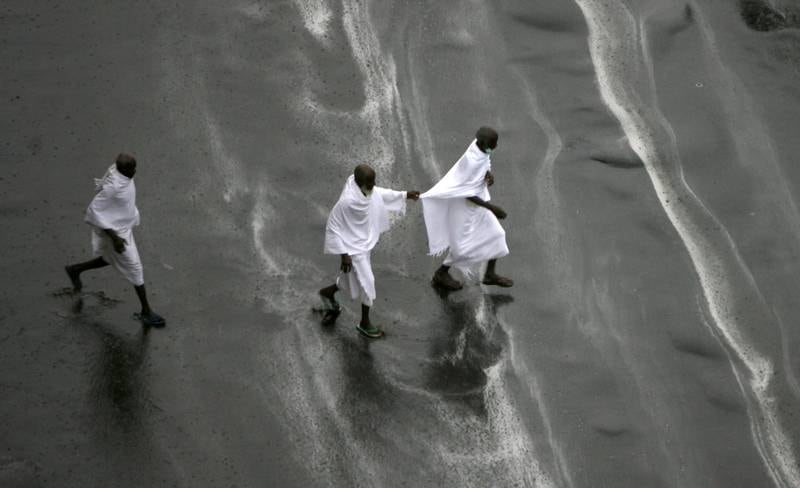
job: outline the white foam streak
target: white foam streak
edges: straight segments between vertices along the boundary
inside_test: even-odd
[[[207,107],[205,107],[205,128],[211,152],[212,159],[222,176],[219,180],[224,183],[224,188],[222,194],[223,199],[226,203],[230,203],[234,197],[239,194],[247,192],[248,188],[240,174],[239,165],[226,148],[218,125],[213,117]]]
[[[302,16],[305,28],[320,42],[325,45],[328,45],[328,31],[330,22],[333,16],[332,12],[326,0],[293,0]]]
[[[487,381],[484,391],[484,399],[488,413],[491,429],[496,435],[503,450],[503,457],[507,459],[507,466],[515,486],[530,486],[547,488],[555,486],[551,478],[542,468],[536,454],[533,442],[515,407],[505,382],[508,366],[513,367],[514,357],[513,337],[508,328],[502,327],[508,337],[510,351],[497,363],[485,370]],[[489,313],[488,298],[484,295],[476,314],[477,325],[488,334],[490,328],[502,324],[496,316]],[[540,416],[544,420],[552,447],[554,445],[548,417],[538,392],[532,396],[539,409]],[[521,376],[538,390],[538,380],[526,369],[526,376]],[[491,322],[488,317],[495,317]]]
[[[419,82],[420,76],[413,71],[413,62],[409,59],[406,64],[407,69],[411,71],[408,75],[408,82],[410,86],[411,94],[411,101],[408,105],[411,112],[412,112],[411,123],[413,127],[413,132],[418,145],[417,149],[420,154],[429,177],[434,181],[438,181],[442,177],[443,173],[435,159],[434,145],[428,121],[427,113],[428,109],[426,97],[419,86]]]
[[[534,177],[535,193],[537,201],[534,223],[539,237],[546,247],[548,256],[556,263],[555,268],[568,271],[570,261],[565,259],[563,252],[562,219],[560,213],[560,206],[554,172],[555,162],[563,148],[563,142],[555,127],[542,109],[535,91],[526,81],[516,67],[514,71],[522,84],[526,102],[533,119],[545,134],[547,141],[547,147],[544,158]],[[566,457],[558,440],[554,435],[547,407],[536,374],[529,369],[525,360],[517,357],[513,334],[510,328],[503,327],[509,338],[511,362],[520,380],[525,382],[531,400],[538,405],[541,417],[547,436],[547,440],[554,457],[562,486],[574,486]],[[554,277],[559,281],[563,277]],[[564,280],[570,283],[574,280]]]
[[[766,188],[774,189],[781,207],[778,211],[784,211],[795,238],[793,248],[798,249],[796,240],[800,239],[800,212],[787,180],[783,175],[772,139],[762,121],[758,119],[756,105],[742,81],[723,63],[714,32],[696,1],[692,2],[694,14],[704,41],[708,59],[717,74],[718,91],[723,107],[730,113],[726,118],[740,162],[749,168],[754,177],[764,179]],[[773,310],[781,331],[781,338],[784,350],[783,355],[784,369],[794,394],[800,399],[800,387],[791,364],[784,323],[778,315],[777,311]]]
[[[534,177],[535,193],[537,202],[534,221],[539,237],[546,247],[550,258],[555,260],[559,269],[569,266],[569,260],[565,259],[562,253],[563,247],[563,220],[560,214],[560,206],[554,172],[556,159],[562,151],[563,145],[562,139],[540,105],[536,93],[516,68],[515,73],[523,85],[524,92],[527,105],[535,122],[543,131],[547,139],[547,147],[545,156]]]
[[[289,275],[288,270],[279,268],[276,260],[269,252],[264,244],[266,239],[263,233],[266,223],[274,220],[276,216],[274,209],[270,206],[265,197],[266,191],[262,186],[257,195],[255,204],[253,207],[251,215],[251,233],[253,240],[253,245],[260,258],[265,269],[269,274],[276,275],[280,274]]]
[[[354,56],[364,76],[366,100],[360,115],[369,125],[373,138],[378,141],[378,154],[373,162],[382,170],[390,170],[394,160],[395,134],[399,133],[404,147],[407,151],[409,147],[407,131],[403,119],[396,79],[396,70],[393,58],[380,50],[380,42],[374,31],[367,7],[363,0],[346,0],[343,5],[343,24]]]
[[[512,329],[498,318],[499,323],[508,337],[509,343],[509,356],[512,367],[520,381],[524,381],[531,399],[538,407],[539,413],[547,439],[547,443],[554,457],[559,476],[559,486],[573,487],[574,484],[563,448],[561,444],[554,434],[551,419],[539,381],[537,373],[529,368],[525,359],[518,354]]]
[[[224,185],[222,195],[225,202],[230,204],[235,198],[251,192],[239,162],[234,158],[226,148],[217,124],[206,107],[205,120],[205,126],[214,163],[221,176],[215,181],[222,181]],[[266,238],[264,235],[265,223],[270,222],[275,223],[277,216],[275,211],[267,199],[268,187],[267,182],[261,182],[255,189],[255,201],[252,209],[250,222],[253,247],[259,257],[266,272],[271,275],[289,275],[289,269],[281,266],[265,245]]]
[[[636,42],[641,34],[636,28],[637,24],[631,12],[620,2],[602,2],[594,0],[576,0],[586,19],[589,29],[589,46],[603,100],[619,121],[633,149],[642,160],[664,210],[686,247],[698,276],[715,329],[724,340],[727,350],[734,353],[733,364],[745,396],[753,400],[754,408],[748,408],[751,423],[762,458],[775,484],[781,487],[800,486],[800,474],[788,439],[781,428],[774,399],[769,394],[774,371],[772,363],[747,340],[745,330],[737,313],[736,295],[730,281],[730,272],[751,289],[752,295],[763,301],[753,279],[737,251],[730,235],[693,192],[684,179],[680,164],[674,132],[657,107],[647,107],[633,85],[637,72],[648,59],[641,51],[644,47]],[[651,74],[650,83],[655,84]]]
[[[508,474],[514,482],[513,486],[530,486],[547,488],[555,486],[550,478],[544,473],[536,459],[532,441],[521,421],[509,398],[504,378],[506,374],[506,360],[487,369],[487,383],[484,394],[489,417],[489,421],[493,431],[501,437],[500,441],[504,457],[510,461],[507,465],[509,470]]]
[[[410,148],[408,122],[403,110],[397,83],[396,67],[393,59],[389,53],[383,52],[371,21],[366,3],[362,0],[345,0],[342,6],[342,24],[355,61],[363,77],[365,102],[357,112],[328,108],[318,101],[308,80],[304,83],[299,98],[298,112],[314,114],[309,120],[324,132],[332,127],[338,127],[343,122],[364,124],[369,135],[361,145],[368,147],[369,152],[363,152],[361,157],[381,173],[388,174],[397,158],[396,148],[399,143],[408,155]],[[353,154],[349,152],[340,163],[353,165]],[[306,28],[313,33],[314,26],[306,22]],[[303,4],[306,9],[308,2],[297,0],[298,5]],[[339,139],[342,135],[333,133],[330,137]]]

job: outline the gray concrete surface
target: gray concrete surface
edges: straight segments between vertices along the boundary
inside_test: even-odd
[[[800,51],[799,10],[789,1],[541,0],[408,2],[343,0],[192,2],[120,1],[27,2],[8,0],[0,7],[0,165],[0,277],[0,486],[202,486],[797,487],[800,454],[797,302],[800,224],[797,207]],[[336,275],[337,260],[321,254],[325,219],[353,165],[366,161],[377,168],[382,186],[426,190],[457,159],[482,123],[499,129],[493,197],[504,208],[511,254],[498,267],[517,281],[510,291],[471,286],[443,296],[428,285],[438,260],[428,257],[421,211],[417,205],[383,238],[374,257],[379,296],[373,314],[388,337],[371,343],[356,334],[357,308],[348,304],[335,329],[320,328],[315,292]],[[169,321],[164,330],[144,330],[130,318],[137,306],[133,291],[109,268],[85,275],[84,309],[76,314],[62,265],[89,257],[89,231],[81,218],[97,178],[120,150],[135,153],[142,226],[136,231],[152,303]]]

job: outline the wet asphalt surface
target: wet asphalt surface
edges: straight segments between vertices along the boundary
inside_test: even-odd
[[[348,486],[789,487],[798,485],[798,304],[795,299],[800,251],[796,123],[799,119],[800,11],[788,2],[722,1],[367,2],[314,0],[172,4],[150,1],[78,1],[54,6],[11,0],[0,6],[0,52],[7,68],[0,73],[0,215],[2,242],[0,308],[0,486]],[[316,290],[334,280],[338,261],[321,253],[325,219],[355,163],[371,163],[382,186],[425,191],[454,163],[483,123],[499,129],[493,199],[505,209],[510,254],[498,267],[517,283],[506,291],[471,283],[460,293],[443,294],[428,285],[438,260],[428,257],[421,209],[413,203],[372,255],[379,294],[372,317],[386,329],[386,338],[371,342],[356,334],[357,307],[347,302],[335,327],[321,327]],[[144,329],[130,317],[138,308],[133,290],[109,268],[85,274],[83,295],[70,294],[62,265],[90,258],[89,228],[80,221],[98,178],[120,150],[135,153],[142,225],[136,232],[152,304],[169,321],[165,329]]]

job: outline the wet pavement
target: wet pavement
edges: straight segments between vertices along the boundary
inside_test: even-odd
[[[0,486],[341,486],[790,487],[800,485],[800,387],[797,382],[800,304],[794,299],[800,262],[796,121],[800,120],[800,10],[790,2],[634,0],[385,2],[312,0],[172,3],[77,1],[54,6],[11,0],[0,6],[0,52],[10,69],[1,71],[0,277]],[[507,291],[470,283],[463,291],[442,294],[428,284],[438,261],[429,256],[418,203],[384,235],[373,257],[379,292],[372,318],[386,329],[386,338],[371,342],[355,332],[358,308],[347,302],[335,328],[322,328],[316,291],[336,277],[337,259],[321,254],[325,219],[352,167],[365,161],[377,168],[379,185],[426,191],[461,154],[478,126],[486,124],[500,131],[492,198],[510,213],[505,223],[511,255],[498,264],[517,284]],[[98,178],[120,150],[135,153],[142,225],[136,231],[151,303],[169,321],[165,329],[146,330],[130,317],[137,310],[134,292],[111,268],[87,273],[81,298],[69,292],[63,265],[90,257],[89,229],[80,221]]]

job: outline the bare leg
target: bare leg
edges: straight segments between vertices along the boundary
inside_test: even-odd
[[[104,267],[109,265],[102,257],[98,257],[89,261],[65,266],[65,270],[69,277],[72,283],[74,291],[79,292],[82,288],[82,283],[80,279],[80,274],[85,271]]]
[[[493,259],[488,261],[485,276],[496,276],[495,268],[497,260]]]
[[[360,326],[364,329],[368,329],[373,328],[369,317],[370,307],[366,305],[362,304],[361,308],[362,312],[362,318],[361,316]]]
[[[149,304],[146,294],[145,286],[143,285],[134,287],[141,304],[141,313],[143,316],[153,314]]]
[[[496,263],[497,259],[493,259],[488,261],[486,270],[483,281],[483,284],[488,285],[494,285],[502,287],[509,287],[513,286],[513,280],[502,276],[498,275],[495,270]]]
[[[163,318],[151,310],[147,297],[145,287],[144,285],[139,285],[134,287],[141,304],[141,319],[144,324],[149,326],[160,327],[164,326],[165,322]]]
[[[357,328],[359,332],[367,337],[372,338],[378,338],[383,337],[384,333],[381,329],[377,327],[372,324],[369,317],[370,307],[366,305],[362,304],[362,315],[361,320]]]

